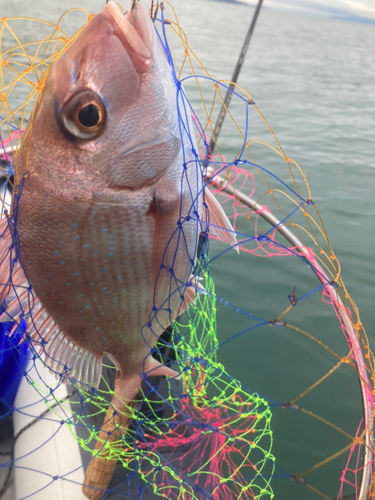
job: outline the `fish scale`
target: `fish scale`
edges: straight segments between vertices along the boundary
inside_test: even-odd
[[[137,205],[132,207],[132,220],[124,215],[124,207],[111,204],[107,209],[104,204],[100,204],[100,208],[95,209],[83,231],[82,236],[83,241],[82,258],[85,263],[85,271],[90,281],[100,284],[91,291],[96,308],[100,306],[105,310],[104,322],[108,323],[117,322],[109,331],[108,327],[103,333],[106,337],[110,338],[111,331],[121,333],[121,339],[129,339],[129,332],[140,329],[141,323],[146,321],[144,314],[149,302],[149,290],[153,286],[150,260],[147,256],[152,242],[152,230],[139,232],[139,227],[146,227],[145,215],[141,214]],[[116,244],[110,258],[108,249],[110,235]],[[85,242],[95,241],[95,245],[85,246]]]
[[[124,366],[132,368],[134,359],[141,353],[137,360],[139,367],[146,355],[148,348],[141,336],[137,335],[137,341],[129,341],[129,332],[139,331],[148,321],[153,304],[153,296],[149,292],[153,287],[160,265],[155,267],[155,260],[149,257],[155,250],[155,222],[139,202],[139,193],[127,196],[123,193],[95,195],[96,203],[91,205],[59,199],[53,195],[45,196],[41,185],[36,189],[32,177],[27,176],[20,201],[18,231],[21,236],[21,256],[34,291],[60,326],[78,344],[98,353],[123,351],[123,355],[116,355],[116,359]],[[170,229],[158,243],[162,256],[171,234],[175,229],[181,202],[177,199],[175,203],[175,210],[169,213],[164,222]],[[161,305],[169,288],[170,274],[165,269],[158,278],[158,286],[154,304]],[[149,343],[162,332],[161,326],[168,321],[168,310],[158,314],[158,321],[145,336]],[[182,254],[173,265],[180,270],[182,280],[190,272],[191,264],[185,257],[185,247],[181,245]],[[170,243],[169,258],[164,254],[165,263],[171,266],[176,252],[175,244]],[[44,280],[47,268],[53,277],[53,286],[60,294],[51,294],[49,280]],[[64,220],[64,230],[60,232],[50,232],[58,224],[56,218]],[[143,193],[143,199],[152,200],[152,188]],[[174,309],[179,299],[176,293],[168,307]],[[109,257],[110,240],[114,246]],[[119,204],[123,197],[127,200],[127,204]],[[24,212],[29,217],[21,217]],[[33,197],[28,194],[36,192]]]
[[[9,312],[17,319],[25,319],[26,333],[49,368],[59,380],[73,382],[78,388],[99,387],[103,356],[110,356],[116,367],[114,394],[104,424],[105,437],[97,442],[96,450],[102,448],[103,439],[109,438],[117,419],[134,400],[141,385],[141,379],[151,375],[179,377],[179,373],[150,356],[152,349],[165,328],[195,300],[196,291],[205,292],[197,277],[192,275],[196,262],[199,234],[207,230],[211,222],[219,239],[236,247],[237,243],[232,226],[215,197],[204,188],[190,110],[146,10],[137,1],[124,15],[113,1],[88,23],[80,34],[51,65],[15,161],[15,185],[10,218],[0,221],[0,275],[7,281],[0,292],[7,308],[0,317],[0,321],[9,321]],[[89,464],[83,493],[93,499],[100,499],[113,466],[112,460],[101,460],[101,452]],[[12,277],[9,251],[14,243],[19,255],[11,251],[12,258],[17,257]],[[126,423],[120,432],[126,432]]]
[[[28,331],[47,354],[46,363],[53,370],[61,370],[95,387],[99,382],[101,361],[104,355],[111,356],[118,370],[115,393],[127,398],[127,386],[135,388],[141,382],[137,378],[142,371],[173,375],[177,373],[150,357],[150,350],[169,323],[194,300],[195,290],[202,288],[196,279],[189,278],[195,266],[199,234],[206,226],[202,221],[203,183],[190,113],[150,19],[141,5],[136,4],[129,20],[120,15],[115,4],[111,2],[91,21],[78,37],[52,65],[15,161],[15,183],[22,186],[12,201],[12,218],[19,236],[21,267],[18,271],[17,281],[23,300],[7,302],[12,314],[25,317]],[[216,229],[218,238],[235,246],[236,242],[232,226],[214,197],[207,191],[205,196],[212,223],[224,230]],[[98,128],[81,124],[75,110],[87,104],[98,108]],[[35,304],[35,314],[43,307],[43,321],[33,322],[33,311],[21,310],[26,303]],[[0,251],[5,254],[12,240],[2,221],[4,233]],[[21,288],[25,281],[24,269],[32,287],[33,303]],[[9,262],[5,259],[0,271],[6,277]],[[4,287],[3,295],[11,292]]]

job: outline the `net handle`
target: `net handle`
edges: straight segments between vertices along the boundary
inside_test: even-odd
[[[116,408],[117,399],[115,394],[108,409],[95,446],[95,450],[99,452],[89,461],[82,490],[83,494],[90,500],[101,500],[106,493],[117,463],[117,456],[125,446],[123,438],[126,434],[132,419],[132,409],[134,402],[124,406],[120,409]],[[110,453],[114,453],[115,457],[111,458]]]
[[[214,174],[212,168],[208,167],[205,179],[210,185],[235,198],[251,209],[257,208],[258,214],[286,238],[311,268],[321,282],[327,285],[331,294],[334,298],[333,306],[337,315],[341,318],[346,330],[347,340],[354,344],[356,348],[352,350],[359,374],[359,382],[363,407],[364,425],[367,430],[365,434],[364,459],[363,471],[357,500],[366,500],[371,486],[372,475],[373,447],[374,443],[373,434],[373,411],[370,400],[367,396],[368,389],[371,385],[369,380],[358,337],[347,313],[344,303],[334,287],[328,284],[329,280],[325,273],[316,262],[312,262],[311,256],[299,238],[286,227],[265,207],[252,198],[233,188],[223,177]],[[84,494],[91,500],[100,500],[103,496],[112,476],[117,460],[102,459],[98,454],[89,464],[83,489]],[[99,486],[93,486],[104,470],[107,481],[104,487],[98,490]],[[100,436],[97,444],[101,448],[103,443],[108,437],[108,430],[103,426],[101,431],[107,434]],[[109,406],[105,421],[115,422]],[[8,154],[14,154],[18,147],[7,150]],[[116,424],[114,423],[112,429],[115,432]],[[97,496],[90,496],[95,492]],[[103,466],[104,461],[109,463]],[[105,481],[101,480],[102,486]]]

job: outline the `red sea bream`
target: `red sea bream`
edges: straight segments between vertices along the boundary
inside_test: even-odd
[[[2,284],[10,277],[10,255],[8,251],[14,241],[19,259],[12,271],[11,280],[14,286],[4,288],[2,295],[7,307],[0,320],[25,317],[28,333],[36,345],[42,346],[46,364],[65,379],[70,378],[93,387],[99,385],[103,355],[114,360],[118,372],[115,390],[124,398],[139,386],[141,373],[177,375],[174,371],[159,364],[149,353],[159,336],[175,316],[193,300],[198,283],[191,275],[195,265],[199,234],[205,228],[206,220],[225,229],[215,231],[219,238],[233,245],[237,244],[230,224],[217,201],[203,186],[190,112],[147,11],[138,2],[124,14],[115,3],[109,3],[86,27],[51,66],[15,162],[15,184],[20,186],[14,196],[11,216],[1,222],[3,236],[0,247]]]

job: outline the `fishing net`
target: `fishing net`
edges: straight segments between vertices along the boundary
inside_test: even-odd
[[[179,111],[180,125],[186,128],[186,115],[192,114],[200,163],[205,186],[223,205],[236,233],[240,253],[216,240],[214,227],[200,236],[195,270],[197,294],[194,304],[165,331],[152,351],[154,357],[181,372],[181,379],[144,376],[140,392],[121,418],[111,417],[111,432],[107,432],[102,423],[112,399],[116,369],[108,358],[104,364],[99,389],[80,384],[68,371],[48,370],[44,363],[48,342],[32,342],[25,323],[33,317],[33,293],[30,285],[14,286],[13,279],[19,263],[16,208],[22,193],[22,186],[13,186],[14,158],[49,66],[78,35],[64,31],[65,16],[55,25],[29,19],[2,19],[0,35],[1,51],[1,102],[0,107],[2,186],[2,233],[1,262],[9,262],[8,271],[1,276],[1,287],[19,298],[23,311],[15,317],[6,316],[4,303],[1,343],[2,387],[8,388],[17,377],[23,377],[16,401],[5,391],[1,396],[3,421],[14,415],[15,439],[2,467],[8,470],[0,497],[12,486],[13,473],[17,498],[80,498],[85,469],[94,455],[118,463],[104,498],[222,499],[314,498],[337,499],[370,499],[373,486],[373,356],[356,307],[342,281],[340,265],[330,244],[303,169],[285,153],[252,97],[236,85],[220,139],[215,140],[215,154],[207,147],[229,83],[212,77],[194,54],[170,4],[162,3],[155,24],[177,79],[176,90],[183,104]],[[78,10],[65,14],[76,18],[76,26],[92,19],[88,13]],[[35,23],[34,40],[22,39],[23,23]],[[131,420],[128,433],[121,433],[121,421]],[[12,235],[11,244],[4,245],[9,229]],[[346,386],[346,397],[337,389]]]

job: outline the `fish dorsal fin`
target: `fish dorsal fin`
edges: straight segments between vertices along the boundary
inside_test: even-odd
[[[99,386],[102,370],[102,362],[103,356],[92,353],[79,346],[73,341],[67,337],[54,320],[44,308],[37,298],[32,311],[24,316],[27,325],[25,336],[30,338],[40,357],[43,355],[45,364],[55,376],[63,382],[70,383],[97,388]],[[19,318],[22,312],[21,308],[15,313],[14,309],[16,305],[20,307],[18,299],[15,298],[0,318],[0,321],[10,321],[10,316]],[[17,330],[19,323],[17,321],[10,333],[11,336]],[[13,309],[9,312],[9,307]]]
[[[16,321],[10,333],[10,337],[18,328],[21,317],[26,321],[26,328],[24,339],[28,336],[40,355],[44,354],[44,362],[55,375],[64,382],[74,382],[81,386],[98,387],[100,382],[103,356],[94,354],[79,346],[69,339],[46,310],[31,288],[19,261],[16,262],[10,276],[11,262],[10,264],[11,254],[10,250],[13,243],[7,220],[3,218],[0,222],[0,297],[6,308],[0,316],[0,322]]]
[[[73,383],[82,387],[86,386],[96,388],[99,386],[102,372],[102,362],[103,356],[92,353],[81,347],[67,337],[47,311],[40,304],[40,309],[35,315],[33,310],[33,320],[29,314],[26,318],[27,324],[26,334],[29,334],[32,342],[35,347],[39,346],[38,352],[40,357],[43,355],[45,364],[55,376],[63,382],[68,383]]]
[[[204,192],[205,198],[205,202],[207,206],[207,214],[206,221],[211,233],[218,237],[221,241],[230,245],[239,252],[238,244],[235,232],[232,225],[222,207],[213,194],[207,187]]]
[[[45,355],[44,362],[56,376],[56,378],[61,378],[63,382],[67,382],[77,384],[80,386],[87,386],[95,388],[99,386],[102,370],[102,362],[103,356],[94,354],[79,346],[66,336],[64,332],[59,329],[56,324],[49,328],[52,332],[49,337],[43,348]]]

